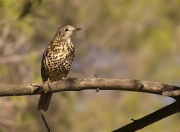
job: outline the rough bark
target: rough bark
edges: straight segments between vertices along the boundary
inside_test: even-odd
[[[155,94],[169,96],[175,99],[175,102],[167,106],[148,115],[137,120],[131,119],[134,121],[133,122],[125,126],[113,131],[114,132],[135,131],[143,128],[151,124],[180,111],[180,103],[179,99],[180,93],[180,87],[168,84],[139,80],[123,79],[125,80],[119,79],[112,79],[90,78],[86,78],[88,79],[80,78],[69,78],[71,79],[56,81],[56,82],[40,84],[17,85],[1,86],[0,87],[0,97],[5,96],[15,96],[30,95],[43,94],[41,93],[52,92],[73,91],[90,90],[94,90],[97,92],[103,90],[115,90],[128,91],[141,92]]]
[[[160,95],[175,96],[179,96],[180,94],[180,87],[168,84],[161,83],[157,82],[154,82],[139,80],[123,79],[125,80],[119,79],[111,79],[91,78],[84,79],[82,78],[69,78],[71,79],[57,81],[48,84],[46,83],[42,84],[38,84],[18,85],[14,85],[0,86],[0,96],[13,96],[30,95],[41,94],[47,92],[53,92],[72,91],[91,90],[120,90],[127,91],[142,92],[156,94]],[[172,94],[175,93],[177,94]]]

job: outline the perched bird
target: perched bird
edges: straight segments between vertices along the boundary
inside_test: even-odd
[[[42,80],[43,82],[56,81],[60,80],[65,77],[68,73],[70,69],[73,59],[75,55],[75,49],[72,42],[71,41],[71,35],[75,32],[81,30],[81,28],[76,28],[72,26],[68,25],[67,25],[59,28],[54,38],[49,43],[46,47],[44,52],[43,54],[41,66],[41,74]],[[48,111],[47,110],[53,93],[43,93],[45,94],[41,94],[38,105],[38,110]]]

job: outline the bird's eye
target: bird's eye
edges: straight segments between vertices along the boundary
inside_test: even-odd
[[[63,30],[68,31],[68,29],[66,28]]]

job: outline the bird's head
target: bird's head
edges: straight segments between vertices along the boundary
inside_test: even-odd
[[[63,38],[68,38],[75,32],[81,30],[81,28],[76,28],[70,25],[65,25],[67,26],[63,26],[58,29],[56,36],[59,37],[63,37],[61,38],[65,37]]]

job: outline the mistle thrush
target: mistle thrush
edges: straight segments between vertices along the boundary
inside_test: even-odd
[[[56,81],[60,80],[67,75],[70,69],[73,59],[75,55],[75,50],[72,42],[71,41],[71,35],[75,32],[81,30],[81,28],[76,28],[72,26],[68,25],[67,25],[59,28],[54,38],[47,45],[43,54],[41,66],[41,74],[42,80],[43,82],[50,81]],[[38,105],[38,110],[42,110],[47,111],[48,107],[49,107],[50,101],[53,94],[54,93],[43,93],[45,94],[41,94]]]

